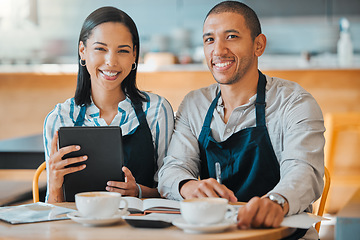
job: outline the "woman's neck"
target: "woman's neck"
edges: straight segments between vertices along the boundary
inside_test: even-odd
[[[100,112],[100,117],[104,119],[109,126],[118,112],[118,104],[125,99],[125,95],[122,91],[117,89],[117,91],[104,91],[100,92],[96,91],[92,91],[92,98],[95,105],[99,108]]]

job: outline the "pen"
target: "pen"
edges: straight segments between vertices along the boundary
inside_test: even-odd
[[[215,165],[216,178],[217,182],[221,184],[221,167],[219,162],[216,162]]]

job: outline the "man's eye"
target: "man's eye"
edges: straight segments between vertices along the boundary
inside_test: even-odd
[[[206,42],[212,42],[213,40],[213,38],[207,38],[203,41]]]
[[[228,38],[229,39],[237,38],[237,36],[235,35],[229,35]]]

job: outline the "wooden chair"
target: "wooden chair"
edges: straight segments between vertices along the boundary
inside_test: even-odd
[[[326,129],[325,136],[326,141],[325,146],[325,164],[328,169],[332,179],[332,187],[328,199],[328,203],[326,206],[326,210],[328,213],[335,214],[343,207],[344,203],[348,201],[353,192],[360,187],[360,163],[359,159],[360,149],[360,112],[344,112],[340,113],[327,113],[324,120]]]
[[[318,216],[323,216],[325,207],[326,201],[328,194],[331,182],[331,179],[330,174],[327,168],[325,166],[325,170],[324,179],[325,177],[323,193],[322,194],[318,208],[317,213]],[[315,225],[315,229],[319,232],[321,224],[321,221]]]
[[[38,185],[40,174],[45,170],[46,166],[46,162],[44,161],[37,169],[34,175],[33,180],[32,189],[33,197],[33,201],[34,203],[39,202],[39,185]]]

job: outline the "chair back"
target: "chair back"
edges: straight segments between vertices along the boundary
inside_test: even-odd
[[[331,179],[330,174],[327,168],[325,166],[324,179],[325,177],[324,183],[324,187],[323,192],[321,196],[320,203],[318,207],[317,214],[319,216],[323,216],[326,202],[330,186],[331,182]],[[318,232],[319,232],[321,224],[321,220],[320,222],[316,223],[315,228]]]
[[[46,166],[46,162],[44,161],[37,169],[34,175],[33,180],[32,190],[33,196],[33,201],[34,203],[39,202],[39,185],[38,185],[40,174],[45,170]]]

